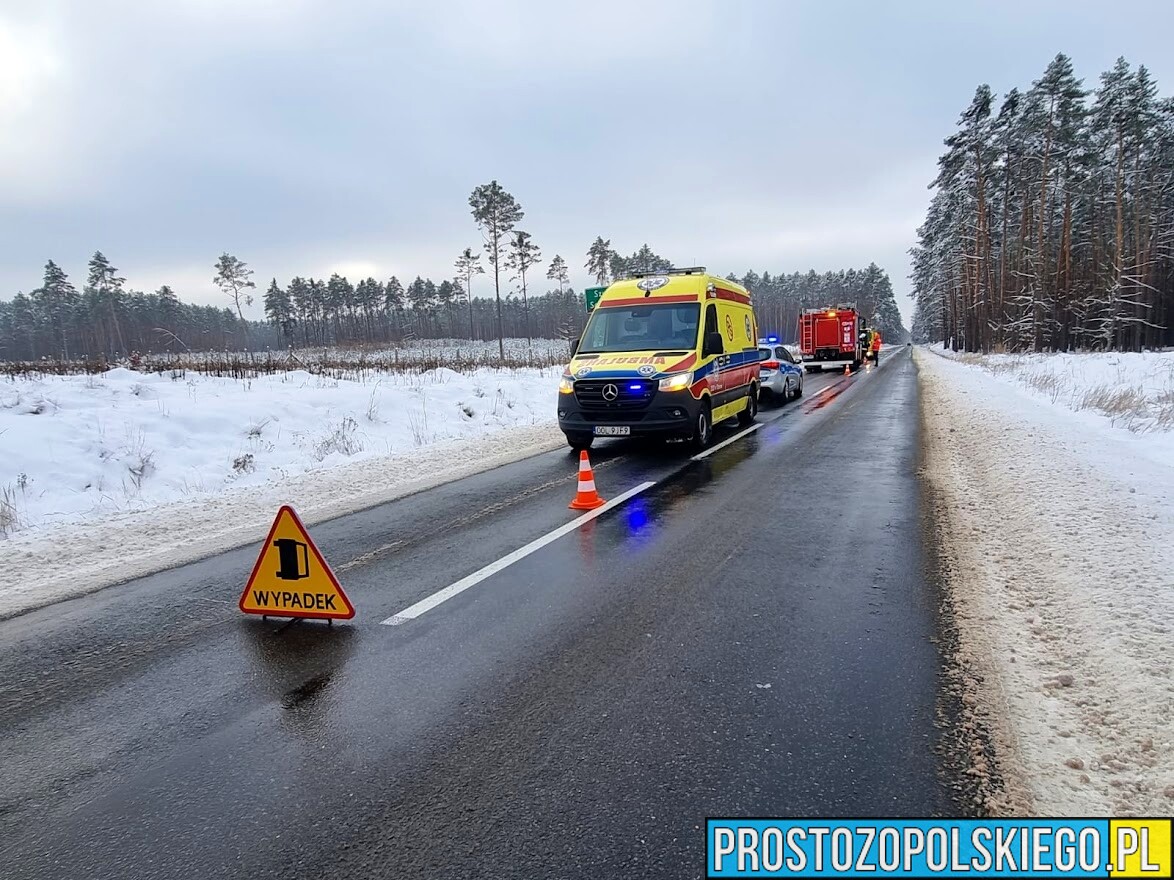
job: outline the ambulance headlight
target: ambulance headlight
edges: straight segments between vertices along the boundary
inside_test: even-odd
[[[559,391],[562,394],[568,394],[573,393],[574,387],[574,381],[572,377],[568,376],[560,376]]]
[[[684,372],[663,378],[659,381],[659,391],[679,391],[688,388],[691,383],[692,374],[688,372]]]

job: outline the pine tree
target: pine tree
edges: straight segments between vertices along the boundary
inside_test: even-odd
[[[232,301],[239,319],[244,323],[242,305],[252,306],[253,298],[247,291],[255,289],[255,283],[250,279],[253,273],[244,261],[225,252],[221,256],[214,267],[216,271],[213,281]]]
[[[357,284],[355,290],[355,298],[356,304],[363,317],[363,339],[369,342],[374,341],[376,318],[383,306],[385,292],[382,284],[370,276]]]
[[[960,328],[964,350],[973,351],[986,346],[985,337],[981,338],[980,328],[986,327],[986,316],[993,279],[990,263],[988,203],[988,191],[995,161],[990,117],[993,98],[989,86],[983,84],[977,89],[970,105],[962,114],[958,123],[959,131],[946,139],[947,152],[939,159],[939,173],[932,185],[952,194],[959,209],[959,226],[957,233],[960,246],[960,271],[959,308],[964,320]]]
[[[605,240],[600,236],[595,239],[588,251],[585,267],[594,278],[596,285],[606,285],[609,281],[609,276],[613,254],[610,245],[610,240]]]
[[[67,274],[50,259],[45,265],[42,285],[40,289],[34,292],[32,299],[43,312],[48,323],[57,334],[61,355],[64,359],[69,360],[69,333],[73,315],[79,301],[78,292],[68,280]]]
[[[524,212],[513,196],[504,190],[494,179],[488,184],[477,187],[470,196],[469,203],[473,217],[483,232],[489,263],[493,267],[497,313],[497,328],[499,343],[499,356],[504,362],[504,337],[500,285],[500,268],[507,238],[514,227],[524,216]]]
[[[558,282],[560,294],[564,292],[569,280],[568,268],[564,258],[556,254],[551,261],[546,274],[547,278]]]
[[[186,310],[172,288],[168,285],[162,285],[156,292],[158,311],[152,321],[154,331],[170,351],[175,343],[187,350],[187,345],[179,335],[180,327],[180,321]]]
[[[448,334],[455,337],[455,324],[453,308],[459,286],[451,281],[446,279],[436,286],[435,292],[437,307],[448,318]]]
[[[1027,112],[1034,136],[1032,146],[1034,154],[1039,157],[1038,198],[1033,208],[1035,215],[1034,233],[1028,254],[1029,288],[1021,298],[1021,311],[1025,320],[1020,327],[1030,327],[1031,346],[1040,351],[1058,328],[1056,317],[1058,302],[1053,280],[1056,276],[1055,253],[1055,234],[1056,196],[1064,193],[1068,185],[1067,175],[1078,148],[1076,140],[1083,123],[1085,94],[1067,56],[1058,53],[1026,95]]]
[[[384,296],[385,310],[390,320],[394,322],[394,333],[402,335],[402,319],[405,306],[405,291],[403,285],[396,276],[392,276],[386,284]]]
[[[435,285],[430,281],[428,281],[417,275],[406,291],[406,299],[411,308],[416,320],[416,331],[419,336],[427,332],[430,316],[434,307],[435,293]]]
[[[117,275],[117,270],[99,250],[89,261],[89,275],[87,281],[87,290],[91,292],[96,305],[103,313],[106,321],[107,337],[109,341],[108,354],[112,356],[121,351],[125,351],[125,345],[120,318],[123,305],[124,292],[123,287],[126,279]]]
[[[290,295],[278,285],[276,278],[273,278],[264,296],[264,309],[269,322],[281,328],[283,336],[287,341],[292,333],[295,322],[293,312],[293,307]]]
[[[528,344],[532,345],[526,275],[527,271],[542,260],[539,249],[533,242],[530,234],[520,230],[515,230],[510,240],[507,261],[507,266],[517,272],[521,283],[525,329]]]
[[[309,345],[312,331],[316,334],[314,305],[311,286],[307,280],[299,276],[291,278],[287,287],[287,291],[291,304],[291,309],[297,322],[302,328],[302,340],[304,345]]]
[[[1007,345],[1006,330],[1010,320],[1008,309],[1008,295],[1020,273],[1022,251],[1014,247],[1011,238],[1012,225],[1023,213],[1025,151],[1024,118],[1022,97],[1018,89],[1012,88],[1005,96],[991,130],[994,149],[999,159],[998,176],[998,204],[999,224],[997,236],[998,266],[989,323],[992,331],[992,347],[1001,350]]]
[[[471,287],[472,277],[477,274],[484,274],[484,270],[480,264],[480,255],[473,252],[472,248],[466,247],[457,260],[455,266],[462,284],[462,293],[468,309],[469,323],[469,340],[475,340],[473,305]]]
[[[329,297],[326,283],[319,279],[311,278],[308,281],[310,303],[317,327],[317,343],[324,345],[330,341],[330,336],[328,332],[331,316]]]
[[[673,266],[671,261],[659,256],[652,251],[647,243],[645,243],[625,261],[625,266],[628,272],[649,273],[672,271]]]

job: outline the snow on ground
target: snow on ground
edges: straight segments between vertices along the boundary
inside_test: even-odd
[[[1014,383],[1033,392],[1037,399],[1078,411],[1088,411],[1108,416],[1112,423],[1138,433],[1174,431],[1174,351],[1137,353],[1033,354],[976,355],[953,352],[936,348],[934,352],[979,367],[1001,380]],[[1142,449],[1163,453],[1174,450],[1173,444],[1143,444]]]
[[[188,372],[155,374],[116,369],[94,376],[53,376],[0,383],[0,512],[8,576],[0,584],[0,616],[262,538],[277,505],[292,500],[306,520],[319,521],[551,448],[562,439],[553,422],[560,368],[504,370],[482,368],[465,374],[443,369],[412,375],[388,373],[364,381],[338,380],[296,370],[241,381]],[[49,551],[66,541],[74,548],[66,561]],[[174,539],[181,526],[186,540]]]
[[[947,359],[931,348],[916,351],[922,390],[926,477],[939,514],[939,552],[956,615],[961,645],[958,660],[968,681],[965,699],[992,735],[997,774],[1006,788],[986,805],[995,812],[1049,815],[1167,815],[1174,807],[1174,513],[1174,433],[1160,430],[1153,415],[1138,414],[1128,422],[1073,403],[1084,400],[1084,389],[1117,382],[1152,390],[1154,399],[1170,386],[1174,354],[1031,357],[1016,369],[1003,369],[1000,358]],[[1051,390],[1021,379],[1026,371],[1063,377]]]

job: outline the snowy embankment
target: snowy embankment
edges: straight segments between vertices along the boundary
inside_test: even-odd
[[[558,446],[554,414],[559,368],[506,370],[478,369],[464,374],[443,368],[415,374],[388,373],[354,382],[294,370],[240,381],[181,371],[156,374],[117,369],[94,376],[49,376],[0,383],[0,523],[7,575],[0,584],[0,616],[261,539],[278,504],[291,501],[308,522],[319,521]],[[72,548],[67,557],[53,550],[65,544]]]
[[[958,663],[964,679],[964,703],[973,714],[963,723],[989,732],[996,766],[976,751],[974,772],[986,782],[987,808],[995,812],[1049,815],[1167,815],[1174,806],[1174,518],[1174,437],[1166,411],[1174,392],[1174,354],[947,358],[932,349],[917,350],[925,428],[925,474],[936,509],[941,564],[954,609],[960,641]]]

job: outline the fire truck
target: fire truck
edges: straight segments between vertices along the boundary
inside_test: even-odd
[[[816,371],[847,366],[854,370],[860,366],[866,355],[866,334],[863,319],[852,306],[839,305],[835,307],[807,310],[799,316],[799,336],[800,358],[807,371]]]

